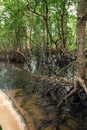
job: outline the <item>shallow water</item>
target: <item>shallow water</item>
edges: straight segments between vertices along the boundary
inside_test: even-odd
[[[55,111],[52,111],[50,115],[48,114],[51,109],[53,110],[55,108],[52,106],[48,107],[50,108],[44,107],[39,107],[37,101],[38,103],[39,95],[38,90],[38,86],[40,86],[44,78],[43,78],[39,72],[35,71],[32,72],[34,73],[31,73],[25,69],[22,65],[16,65],[2,62],[1,64],[0,62],[0,89],[1,89],[11,97],[14,101],[17,107],[20,108],[20,109],[23,114],[23,116],[26,121],[28,125],[29,130],[57,130],[57,128],[55,128],[55,126],[50,123],[49,123],[48,127],[45,122],[46,121],[51,118],[52,120],[53,116],[53,112]],[[62,124],[64,125],[61,125],[60,130],[77,130],[72,126],[69,126],[72,128],[66,128],[66,124]],[[71,124],[71,123],[73,119],[70,118],[67,119],[68,124],[72,125]],[[74,125],[74,124],[78,126],[78,123],[75,121],[76,122],[72,124]],[[43,100],[42,102],[39,102],[39,104],[43,104]],[[45,109],[46,111],[43,110]],[[43,125],[40,124],[42,123]],[[55,122],[54,120],[53,122]],[[44,119],[46,120],[43,120]],[[42,127],[39,127],[40,126]]]
[[[38,96],[38,94],[33,93],[36,91],[38,90],[36,90],[38,85],[39,85],[38,78],[41,83],[40,77],[38,73],[33,73],[35,74],[30,73],[21,66],[12,64],[0,63],[0,89],[1,89],[6,93],[12,97],[10,98],[12,98],[16,101],[16,105],[17,104],[19,108],[23,109],[25,111],[24,113],[24,117],[27,121],[29,126],[29,130],[36,130],[36,128],[35,129],[33,125],[34,123],[36,127],[37,124],[39,124],[40,119],[42,118],[42,114],[41,109],[40,110],[36,104]],[[31,120],[28,119],[30,118]]]
[[[20,68],[19,68],[15,66],[10,64],[0,63],[0,88],[4,90],[14,89],[23,87],[28,85],[29,84],[29,80],[27,71],[23,70],[22,69],[20,65]]]

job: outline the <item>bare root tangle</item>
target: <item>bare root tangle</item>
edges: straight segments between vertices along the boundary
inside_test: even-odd
[[[75,87],[74,85],[74,87],[63,99],[58,103],[57,107],[61,105],[63,101],[64,101],[69,97],[73,95],[78,89],[81,89],[79,88],[78,88],[77,83],[81,84],[80,85],[80,88],[81,86],[86,94],[87,94],[87,88],[84,82],[85,81],[80,78],[80,77],[76,77],[74,80]],[[65,81],[66,83],[69,82],[67,83],[72,83],[72,80],[69,80],[65,78],[62,78],[58,81],[61,81],[61,79]]]
[[[17,53],[23,57],[26,62],[27,62],[27,59],[25,55],[22,51],[18,50],[14,52]]]
[[[65,77],[60,77],[60,78],[55,76],[55,78],[53,77],[47,78],[47,76],[45,80],[45,77],[43,81],[43,86],[41,87],[45,88],[42,90],[44,91],[42,96],[41,94],[42,102],[40,103],[40,107],[43,107],[44,111],[46,111],[46,116],[44,119],[41,120],[40,124],[38,124],[38,127],[44,124],[43,123],[43,122],[47,122],[47,125],[49,125],[49,122],[53,123],[54,126],[57,126],[57,124],[59,129],[63,124],[63,122],[61,122],[59,117],[62,116],[66,117],[68,116],[75,117],[79,122],[80,120],[78,115],[82,112],[81,115],[82,117],[84,112],[83,107],[85,110],[85,99],[82,99],[86,92],[87,95],[87,90],[86,85],[84,81],[84,80],[79,77],[76,77],[69,79]],[[59,94],[62,94],[63,91],[67,91],[62,96]],[[61,118],[62,121],[66,120],[63,118]],[[48,116],[52,114],[53,114],[51,118],[51,116]],[[56,121],[52,122],[50,122],[54,120]],[[69,90],[68,87],[71,87]],[[46,117],[47,117],[48,120],[46,120]],[[83,97],[80,97],[81,96]]]
[[[68,98],[73,95],[82,88],[87,95],[87,88],[84,82],[84,80],[79,77],[74,77],[74,79],[69,79],[60,77],[59,79],[55,78],[55,80],[53,77],[53,81],[51,77],[51,79],[48,79],[48,81],[56,83],[53,87],[47,88],[43,96],[47,96],[47,94],[48,94],[52,95],[49,93],[52,93],[52,91],[58,91],[60,87],[61,88],[65,88],[65,90],[68,86],[69,88],[69,85],[73,86],[73,88],[69,90],[67,94],[59,101],[60,100],[57,98],[54,98],[57,100],[58,99],[58,101],[55,101],[59,104],[57,104],[57,108],[61,106],[63,102],[67,100],[67,98]]]

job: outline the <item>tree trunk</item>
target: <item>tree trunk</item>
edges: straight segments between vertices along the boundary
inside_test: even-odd
[[[77,24],[77,76],[79,77],[83,77],[84,76],[85,68],[85,31],[86,17],[86,10],[87,0],[80,0],[78,4],[78,9]]]

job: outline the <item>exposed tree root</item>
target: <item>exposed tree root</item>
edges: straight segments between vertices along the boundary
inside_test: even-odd
[[[57,107],[59,107],[62,103],[63,101],[67,100],[68,96],[69,97],[77,91],[77,88],[76,87],[72,89],[62,100],[58,103]]]
[[[19,50],[15,51],[15,52],[23,57],[26,62],[27,62],[27,59],[25,55],[22,51]]]
[[[26,61],[27,65],[29,61],[30,62],[27,56],[20,50],[15,50],[10,52],[9,53],[9,61],[13,63],[25,63]]]
[[[85,81],[80,78],[81,77],[76,77],[76,81],[79,82],[80,86],[82,87],[86,94],[87,94],[87,88],[84,82]]]
[[[78,89],[79,91],[78,84],[77,86],[78,82],[81,88],[82,87],[85,93],[87,94],[87,88],[84,82],[85,81],[80,78],[81,77],[77,77],[74,79],[74,88],[60,101],[57,106],[58,108],[62,103],[64,101],[69,97],[73,95]],[[62,78],[58,81],[61,81],[61,79],[65,81],[67,83],[72,83],[73,81],[69,80],[65,78]]]
[[[66,128],[65,123],[66,123],[65,118],[68,115],[75,118],[76,118],[79,122],[81,118],[82,120],[83,115],[85,115],[87,114],[84,114],[86,109],[87,109],[86,102],[85,103],[86,99],[87,89],[84,80],[79,77],[75,77],[71,79],[69,79],[65,77],[60,77],[59,79],[56,77],[50,77],[52,78],[45,79],[43,82],[43,86],[42,86],[44,89],[43,96],[41,96],[42,100],[42,103],[40,103],[40,107],[42,105],[43,108],[46,109],[47,115],[47,118],[53,111],[53,116],[52,118],[48,118],[48,122],[49,121],[54,119],[58,126],[58,129],[63,126],[63,122],[60,121],[64,120],[65,121],[64,125]],[[63,94],[65,95],[61,95],[63,91],[67,91]],[[39,125],[41,125],[43,122],[43,120],[42,120]],[[68,89],[69,85],[72,88]],[[44,101],[47,104],[45,105],[44,106]],[[53,121],[54,125],[56,124]],[[48,108],[49,110],[48,112],[47,110]],[[63,119],[62,117],[63,115],[64,117]],[[67,127],[70,125],[66,124],[68,125]],[[86,98],[81,98],[84,97]],[[69,129],[71,129],[70,127]],[[81,116],[78,116],[79,115]],[[61,119],[60,117],[61,116]]]

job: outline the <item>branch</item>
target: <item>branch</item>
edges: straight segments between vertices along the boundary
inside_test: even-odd
[[[76,81],[80,83],[80,85],[84,90],[87,95],[87,88],[84,82],[85,81],[80,78],[81,77],[76,77]]]
[[[37,12],[36,12],[35,8],[34,8],[31,6],[29,1],[27,0],[26,0],[28,5],[27,6],[30,11],[35,14],[44,18],[45,20],[45,16]]]
[[[78,88],[74,87],[62,100],[58,103],[57,107],[60,107],[63,102],[64,101],[78,90],[76,89]]]

